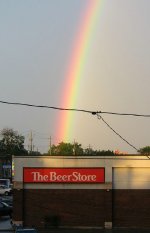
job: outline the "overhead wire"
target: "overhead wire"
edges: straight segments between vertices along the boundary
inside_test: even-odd
[[[67,108],[53,107],[55,106],[40,105],[30,104],[24,103],[14,102],[0,101],[0,103],[12,105],[17,105],[31,107],[41,108],[45,108],[57,110],[70,111],[78,111],[87,113],[96,114],[96,112],[86,110],[82,109],[77,109]]]
[[[128,113],[122,113],[101,111],[95,111],[82,109],[70,108],[64,108],[52,106],[44,105],[39,105],[24,103],[16,102],[12,102],[4,101],[0,100],[0,103],[4,104],[15,105],[25,106],[29,107],[44,108],[57,110],[68,111],[75,111],[89,113],[93,115],[100,114],[110,114],[114,115],[127,116],[144,117],[150,117],[150,115],[148,114],[144,114]]]
[[[118,136],[130,146],[138,152],[139,151],[135,146],[130,143],[117,132],[109,125],[111,124],[108,124],[100,114],[97,114],[97,118],[100,120],[101,119],[108,127],[110,129]]]

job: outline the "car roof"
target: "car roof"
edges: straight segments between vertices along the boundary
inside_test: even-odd
[[[24,233],[22,232],[29,233],[35,233],[33,232],[37,233],[37,230],[35,229],[18,229],[17,228],[16,233]]]

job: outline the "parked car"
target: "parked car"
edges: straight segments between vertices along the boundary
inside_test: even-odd
[[[0,196],[0,201],[3,202],[4,202],[10,206],[13,206],[13,196]]]
[[[12,193],[12,189],[7,187],[4,185],[0,185],[0,195],[11,195]]]
[[[23,229],[19,228],[16,228],[15,233],[37,233],[37,230],[33,228],[21,228]]]
[[[7,186],[8,189],[10,186],[10,179],[0,179],[0,185],[4,185]]]
[[[0,201],[0,216],[10,216],[11,218],[12,213],[12,209],[13,211],[12,207],[13,206],[11,206],[6,203],[2,201]]]

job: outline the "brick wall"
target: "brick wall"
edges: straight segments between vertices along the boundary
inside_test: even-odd
[[[18,221],[22,221],[23,217],[23,191],[21,188],[20,190],[14,189],[13,192],[13,213],[12,218]]]
[[[113,190],[113,227],[150,227],[150,190]]]
[[[110,221],[110,213],[105,214],[108,207],[108,200],[105,204],[105,190],[74,190],[76,189],[68,190],[57,190],[51,189],[53,190],[24,190],[24,222],[26,226],[36,226],[41,227],[50,226],[54,226],[58,224],[60,226],[89,226],[100,227],[98,226],[104,227],[105,215]],[[111,207],[111,201],[110,204]]]
[[[82,226],[93,227],[104,227],[105,222],[113,222],[113,227],[150,227],[150,190],[81,190],[77,189],[67,190],[59,190],[51,189],[31,190],[23,190],[14,190],[14,206],[13,219],[19,221],[24,220],[24,226],[33,226],[45,228],[45,227],[62,226],[73,226],[78,227]]]

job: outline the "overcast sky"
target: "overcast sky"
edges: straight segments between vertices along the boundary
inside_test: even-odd
[[[79,20],[84,12],[90,0],[12,0],[0,0],[0,100],[5,101],[42,105],[46,105],[59,107],[62,102],[60,98],[63,92],[64,76],[66,70],[69,63],[68,59],[71,55],[71,51],[76,35],[77,30],[82,22]],[[74,107],[80,109],[115,112],[146,114],[150,114],[150,93],[149,89],[150,85],[150,26],[150,0],[112,0],[106,1],[102,0],[102,8],[99,12],[100,16],[95,24],[94,39],[90,46],[90,51],[88,55],[88,66],[85,67],[84,74],[80,83]],[[49,141],[48,139],[51,135],[52,143],[58,143],[62,140],[56,130],[56,126],[58,117],[61,112],[49,109],[39,109],[17,106],[6,105],[0,103],[0,129],[7,127],[12,128],[22,134],[26,137],[25,145],[29,145],[29,134],[32,129],[35,148],[43,152],[48,150]],[[108,150],[118,150],[130,153],[136,153],[136,151],[115,134],[102,120],[97,119],[97,117],[86,113],[75,112],[72,116],[72,131],[68,142],[78,141],[85,149],[90,145],[93,149]],[[150,118],[108,115],[104,114],[102,116],[106,122],[126,140],[137,148],[140,148],[150,144]]]

